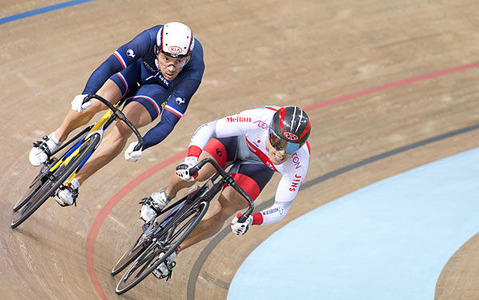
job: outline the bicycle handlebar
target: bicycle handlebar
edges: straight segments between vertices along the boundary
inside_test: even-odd
[[[122,121],[130,127],[130,128],[135,134],[138,140],[138,144],[134,147],[134,151],[137,151],[143,148],[143,139],[141,135],[138,131],[136,127],[130,122],[122,112],[122,111],[109,102],[107,100],[100,96],[95,94],[89,94],[91,95],[87,95],[83,101],[83,103],[87,102],[92,99],[94,98],[98,100],[104,104]]]
[[[205,158],[199,162],[196,166],[192,167],[189,172],[191,177],[192,176],[197,173],[206,163],[210,163],[218,172],[225,180],[227,184],[231,186],[247,200],[249,206],[245,213],[239,218],[239,223],[244,223],[247,219],[252,213],[254,209],[254,203],[250,196],[243,190],[239,184],[237,184],[233,177],[229,174],[220,166],[218,164],[214,159],[210,158]]]

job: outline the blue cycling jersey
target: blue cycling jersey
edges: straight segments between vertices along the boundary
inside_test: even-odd
[[[166,80],[159,69],[155,52],[156,39],[158,31],[163,27],[158,25],[142,32],[133,39],[120,47],[94,71],[88,80],[83,92],[85,94],[95,94],[108,79],[112,79],[118,86],[128,101],[138,101],[148,109],[153,120],[162,113],[161,121],[144,135],[144,149],[157,144],[166,138],[179,120],[184,114],[193,95],[199,87],[204,71],[203,49],[201,43],[195,39],[195,46],[191,58],[174,80],[170,81]]]

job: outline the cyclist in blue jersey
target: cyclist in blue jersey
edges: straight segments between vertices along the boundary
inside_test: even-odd
[[[30,162],[35,166],[39,166],[46,161],[52,152],[59,148],[73,130],[89,122],[96,113],[108,108],[96,99],[83,103],[83,101],[88,94],[98,94],[113,104],[125,97],[126,103],[123,111],[126,116],[138,129],[152,122],[161,115],[160,121],[144,135],[144,147],[137,151],[133,151],[137,142],[132,142],[124,152],[125,160],[135,162],[142,157],[142,151],[163,141],[169,134],[185,112],[192,97],[200,85],[205,68],[202,45],[195,38],[189,27],[179,22],[172,22],[164,25],[158,25],[144,31],[118,49],[92,73],[82,93],[74,97],[71,103],[72,108],[68,113],[60,127],[41,140],[35,143],[29,155]],[[107,164],[123,150],[132,131],[122,122],[117,122],[113,130],[106,136],[97,150],[69,186],[59,190],[55,198],[60,205],[65,206],[75,203],[80,185],[90,176]]]

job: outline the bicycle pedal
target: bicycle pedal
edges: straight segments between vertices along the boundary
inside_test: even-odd
[[[163,275],[163,274],[160,270],[156,269],[152,271],[152,273],[156,278],[161,280],[162,279],[167,278],[167,281],[170,277],[171,279],[172,270],[169,269],[169,271],[167,275]]]

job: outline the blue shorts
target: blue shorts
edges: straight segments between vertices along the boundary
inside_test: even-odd
[[[169,96],[171,93],[168,88],[161,85],[153,78],[150,80],[145,80],[152,75],[143,67],[141,60],[138,60],[137,62],[129,66],[125,69],[111,76],[110,79],[114,81],[119,88],[123,96],[127,100],[126,105],[132,101],[138,102],[144,106],[149,112],[152,121],[156,119],[161,113]]]

